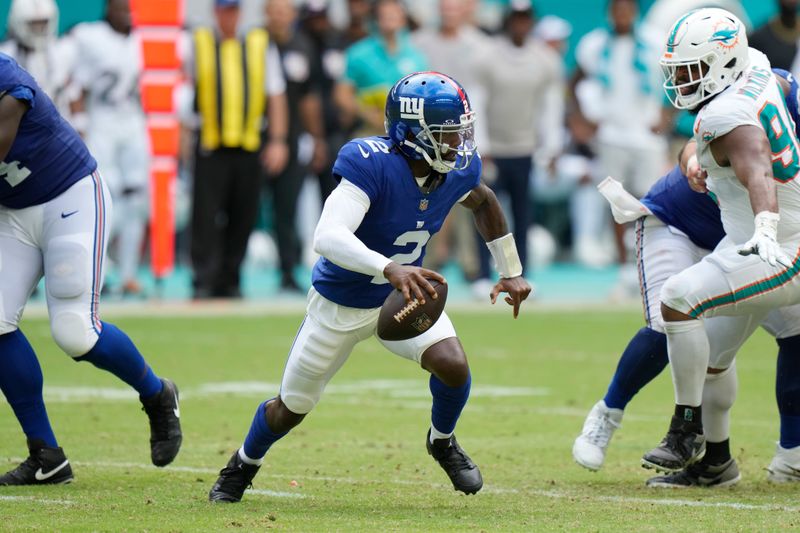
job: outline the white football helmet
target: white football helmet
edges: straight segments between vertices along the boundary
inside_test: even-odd
[[[56,37],[58,26],[58,8],[53,0],[13,0],[10,9],[7,22],[9,33],[24,46],[32,50],[40,50],[46,47],[49,42]]]
[[[664,88],[668,97],[674,106],[680,109],[695,109],[702,103],[730,86],[748,66],[749,60],[746,30],[741,21],[733,14],[720,8],[705,8],[688,12],[678,19],[669,32],[665,48],[660,61],[665,77]]]

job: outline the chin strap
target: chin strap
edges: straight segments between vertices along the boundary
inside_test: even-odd
[[[441,174],[445,174],[454,169],[455,162],[452,167],[445,162],[438,159],[436,160],[430,157],[426,150],[414,143],[406,139],[404,142],[405,145],[411,148],[422,156],[425,161],[431,166],[432,170]]]

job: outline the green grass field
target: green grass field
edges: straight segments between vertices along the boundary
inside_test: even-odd
[[[621,350],[642,322],[634,311],[534,311],[534,304],[515,322],[505,313],[451,312],[451,316],[469,356],[473,374],[473,393],[457,430],[459,441],[481,467],[486,486],[476,497],[457,494],[423,447],[431,409],[426,374],[413,364],[387,353],[374,339],[361,344],[331,384],[320,404],[301,426],[271,450],[253,488],[239,505],[210,505],[205,497],[219,470],[242,441],[258,401],[276,393],[286,354],[301,317],[294,315],[110,318],[129,333],[160,375],[173,378],[181,389],[184,445],[175,463],[163,470],[150,466],[147,423],[135,395],[111,376],[61,354],[50,339],[46,320],[27,319],[23,327],[42,359],[49,413],[60,442],[74,466],[75,483],[65,486],[0,489],[1,531],[200,531],[277,529],[303,531],[620,531],[784,531],[800,527],[799,487],[768,484],[765,469],[774,451],[778,425],[773,390],[776,344],[760,331],[748,344],[739,359],[740,394],[733,412],[732,446],[744,479],[734,489],[666,491],[643,486],[650,472],[639,467],[640,456],[662,438],[672,411],[672,388],[666,372],[628,406],[623,428],[617,432],[603,470],[594,474],[574,464],[570,448],[590,407],[602,397]],[[0,406],[0,469],[11,468],[25,456],[24,438],[7,403]]]

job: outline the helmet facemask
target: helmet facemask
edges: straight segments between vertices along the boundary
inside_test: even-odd
[[[470,112],[460,115],[458,124],[427,124],[424,118],[419,118],[420,130],[413,140],[406,140],[406,144],[420,153],[433,170],[443,174],[455,170],[462,170],[468,167],[477,148],[474,135],[475,112]]]
[[[705,57],[700,59],[685,61],[667,61],[662,59],[660,63],[665,79],[663,86],[668,98],[676,108],[691,110],[721,90],[713,78],[711,65],[717,60],[716,54],[709,54]]]

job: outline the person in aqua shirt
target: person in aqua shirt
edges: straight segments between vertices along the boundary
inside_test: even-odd
[[[384,134],[384,109],[387,93],[397,79],[416,71],[428,70],[428,63],[423,53],[413,45],[408,35],[407,17],[402,3],[398,0],[377,0],[373,9],[376,30],[372,35],[357,42],[347,49],[345,58],[346,64],[344,78],[336,85],[334,97],[346,124],[354,126],[356,136],[361,137]]]

